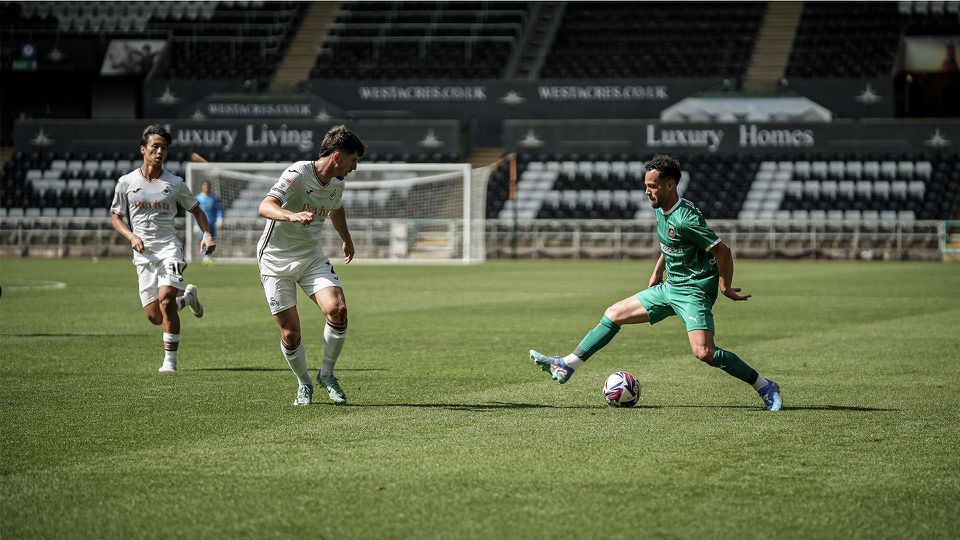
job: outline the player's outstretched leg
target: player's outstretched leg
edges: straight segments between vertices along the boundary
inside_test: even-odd
[[[327,388],[329,399],[337,404],[347,404],[347,398],[337,379],[332,373],[324,375],[318,375],[318,382],[322,384]]]
[[[782,402],[779,385],[774,381],[768,379],[768,383],[758,390],[758,392],[767,410],[775,412],[776,411],[780,411],[782,407]]]
[[[538,351],[530,349],[529,354],[531,359],[544,371],[550,373],[552,378],[562,385],[571,378],[575,369],[567,365],[563,359],[557,356],[550,356],[544,355]]]
[[[293,403],[296,406],[301,406],[310,405],[312,402],[313,389],[313,385],[303,384],[302,383],[298,385],[298,389],[297,396]]]
[[[198,290],[196,286],[192,284],[187,284],[183,297],[185,305],[189,308],[193,315],[198,318],[203,317],[204,312],[203,307],[198,298]]]

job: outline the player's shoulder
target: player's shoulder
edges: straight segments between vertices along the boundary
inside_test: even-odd
[[[308,160],[294,162],[287,166],[283,174],[285,176],[291,175],[302,176],[308,172],[312,166],[313,162]]]
[[[704,218],[703,214],[699,208],[694,203],[689,200],[681,197],[677,206],[673,213],[674,213],[681,218],[688,218],[699,219]]]
[[[172,185],[177,186],[185,182],[183,178],[173,173],[168,170],[164,169],[162,175],[162,179]]]
[[[138,169],[135,169],[126,173],[119,177],[118,182],[120,184],[129,184],[139,180],[141,177]]]

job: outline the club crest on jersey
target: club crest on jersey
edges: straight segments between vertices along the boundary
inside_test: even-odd
[[[162,191],[162,193],[165,195],[169,195],[173,192],[168,184],[167,187],[166,185]]]
[[[671,225],[668,229],[667,233],[669,238],[674,239],[676,238],[676,234],[675,230]]]
[[[332,194],[331,194],[329,198],[330,200],[334,200],[335,199],[337,195],[337,191],[335,189]]]

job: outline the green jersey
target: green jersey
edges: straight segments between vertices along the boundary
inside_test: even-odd
[[[717,289],[719,276],[714,256],[708,251],[720,242],[719,236],[707,225],[701,212],[688,200],[681,198],[672,208],[666,211],[656,209],[657,230],[661,251],[665,259],[668,284],[680,286],[695,286],[715,298]]]

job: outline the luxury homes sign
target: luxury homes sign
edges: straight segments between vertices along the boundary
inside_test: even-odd
[[[831,153],[928,151],[955,150],[960,140],[960,121],[895,120],[866,122],[848,121],[808,124],[749,123],[729,124],[689,124],[650,122],[630,120],[509,120],[504,123],[504,146],[508,149],[524,152],[547,153],[660,153],[761,153],[820,152]]]

